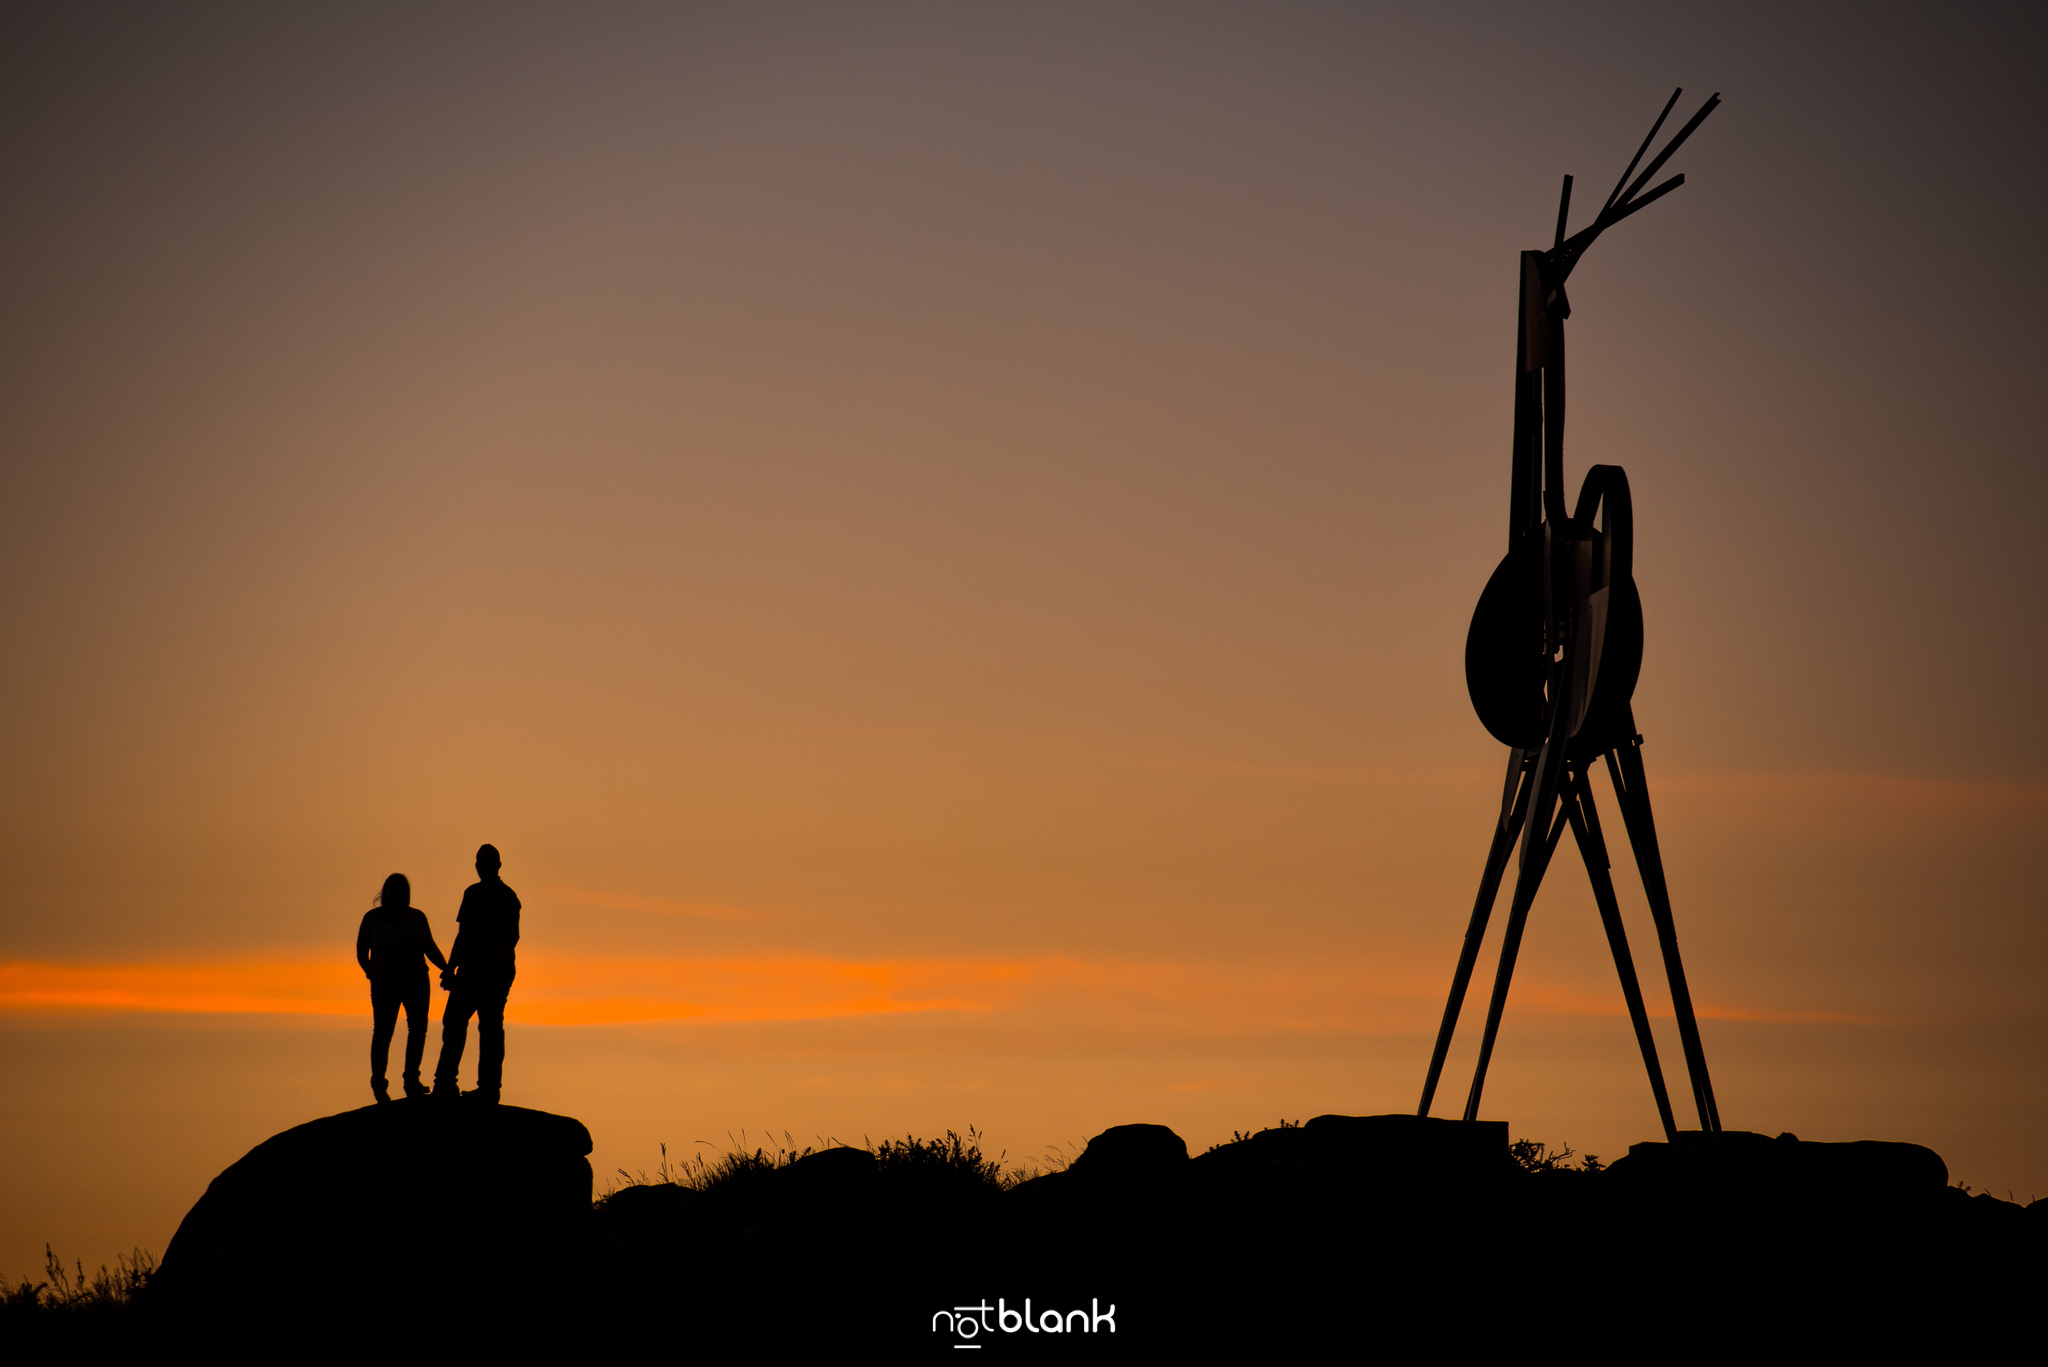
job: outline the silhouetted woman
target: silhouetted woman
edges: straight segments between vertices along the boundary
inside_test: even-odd
[[[426,1036],[430,992],[427,961],[445,970],[447,964],[433,937],[425,913],[410,906],[410,884],[405,875],[394,873],[384,881],[378,904],[364,914],[355,953],[372,986],[373,1032],[371,1048],[372,1090],[378,1102],[389,1101],[387,1071],[389,1048],[401,1005],[405,1010],[407,1031],[403,1085],[406,1097],[423,1096],[428,1091],[419,1078]]]

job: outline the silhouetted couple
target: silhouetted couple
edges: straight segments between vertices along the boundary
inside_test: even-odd
[[[373,1019],[371,1088],[379,1103],[390,1100],[387,1073],[390,1045],[401,1006],[406,1016],[407,1032],[403,1086],[406,1097],[429,1095],[420,1078],[430,997],[427,962],[440,968],[440,986],[450,993],[443,1014],[442,1042],[431,1095],[451,1099],[457,1096],[459,1067],[466,1047],[470,1017],[477,1017],[479,1040],[477,1088],[467,1095],[490,1103],[500,1100],[505,1043],[504,1013],[516,970],[514,951],[519,938],[520,899],[500,878],[501,859],[494,845],[484,844],[475,856],[478,881],[465,890],[457,917],[459,930],[448,958],[442,957],[425,914],[410,905],[411,885],[403,874],[392,874],[384,882],[377,905],[364,914],[358,936],[357,960],[371,983]]]

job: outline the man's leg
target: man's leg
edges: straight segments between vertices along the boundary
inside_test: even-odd
[[[477,1004],[479,1045],[478,1076],[478,1091],[484,1099],[496,1100],[501,1092],[503,1063],[505,1050],[504,1015],[513,976],[509,974],[481,993]]]
[[[373,1010],[373,1031],[370,1054],[372,1090],[379,1102],[388,1098],[387,1069],[390,1043],[394,1032],[400,1003],[399,994],[373,981],[371,991]]]
[[[420,1070],[426,1041],[430,995],[428,979],[421,973],[414,982],[409,983],[402,1001],[405,1013],[407,1032],[403,1081],[405,1095],[409,1097],[422,1094],[426,1090],[420,1080]]]
[[[434,1090],[437,1095],[443,1092],[452,1097],[457,1093],[459,1069],[466,1046],[468,1018],[477,1011],[472,994],[458,975],[454,989],[449,994],[444,1010],[441,1046],[436,1068]]]

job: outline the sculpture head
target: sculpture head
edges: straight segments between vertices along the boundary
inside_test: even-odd
[[[1467,637],[1467,687],[1484,726],[1502,742],[1524,751],[1567,740],[1578,755],[1597,754],[1634,734],[1629,705],[1642,661],[1642,613],[1632,576],[1632,508],[1626,473],[1616,465],[1589,469],[1573,509],[1567,502],[1563,472],[1565,320],[1571,312],[1564,282],[1600,233],[1683,184],[1682,174],[1645,191],[1647,183],[1719,103],[1712,96],[1639,175],[1636,169],[1681,93],[1675,92],[1591,224],[1567,238],[1572,178],[1565,177],[1552,248],[1521,253],[1509,551],[1484,590]]]

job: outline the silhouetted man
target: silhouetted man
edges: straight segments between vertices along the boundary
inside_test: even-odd
[[[478,851],[475,865],[480,880],[465,891],[457,917],[459,928],[441,982],[451,992],[444,1010],[442,1043],[433,1090],[435,1097],[456,1097],[459,1068],[466,1044],[468,1019],[477,1016],[479,1041],[477,1088],[468,1095],[494,1104],[500,1098],[505,1041],[504,1012],[515,973],[514,950],[519,937],[520,899],[500,878],[501,858],[495,846],[486,843]]]

